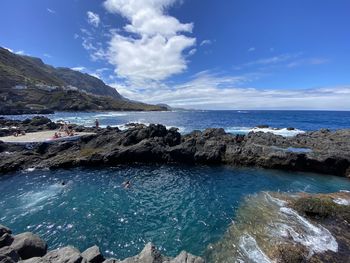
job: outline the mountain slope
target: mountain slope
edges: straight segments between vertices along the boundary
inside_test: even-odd
[[[123,97],[113,88],[108,86],[99,79],[87,74],[67,68],[57,68],[44,64],[42,60],[38,58],[28,56],[16,55],[6,49],[0,47],[0,87],[10,88],[16,85],[25,84],[29,85],[42,84],[53,86],[73,86],[77,88],[81,91],[83,91],[98,95],[109,96],[119,99]]]
[[[59,111],[110,110],[134,110],[138,111],[145,110],[167,110],[164,107],[146,104],[129,100],[123,97],[113,88],[107,85],[101,80],[90,75],[86,74],[67,68],[57,68],[45,64],[41,59],[27,56],[17,55],[5,49],[0,47],[0,114],[17,114],[55,110]]]

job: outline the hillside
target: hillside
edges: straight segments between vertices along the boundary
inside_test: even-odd
[[[57,68],[45,64],[41,59],[27,56],[18,55],[0,47],[0,114],[13,114],[46,111],[53,111],[104,110],[134,110],[138,111],[145,110],[166,110],[165,107],[150,105],[129,100],[121,96],[116,89],[112,88],[96,77],[66,68]]]

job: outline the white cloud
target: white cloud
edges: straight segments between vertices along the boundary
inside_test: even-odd
[[[86,68],[82,66],[79,66],[71,68],[73,70],[83,72],[87,69]]]
[[[11,49],[7,47],[2,47],[5,49],[9,51],[10,52],[14,53],[13,49]]]
[[[20,55],[25,55],[25,52],[22,50],[18,50],[20,51],[16,51],[15,54]]]
[[[276,64],[284,62],[288,62],[301,56],[301,53],[290,54],[286,53],[288,54],[283,54],[261,59],[246,63],[244,66],[248,66],[263,65],[269,65]]]
[[[257,49],[254,47],[250,47],[248,50],[248,52],[253,52]]]
[[[52,14],[55,14],[57,12],[55,10],[48,8],[47,7],[47,11]]]
[[[309,58],[305,59],[302,59],[293,61],[286,66],[292,68],[305,65],[319,65],[328,63],[329,61],[328,59],[320,58]]]
[[[180,73],[187,69],[187,62],[185,58],[184,51],[195,44],[196,39],[187,36],[181,33],[184,32],[192,33],[193,23],[181,23],[174,17],[165,14],[165,10],[176,1],[174,0],[108,0],[103,4],[109,12],[122,15],[131,22],[124,27],[125,32],[137,34],[136,38],[129,34],[126,36],[118,32],[112,32],[112,36],[107,54],[108,60],[116,69],[117,76],[139,83],[143,81],[161,81],[175,74]]]
[[[27,54],[22,50],[20,50],[16,51],[10,48],[6,47],[4,47],[5,49],[12,53],[19,55],[29,55]]]
[[[88,23],[94,26],[94,27],[98,27],[100,23],[100,18],[98,14],[91,12],[93,11],[88,11],[87,14],[88,19]]]
[[[212,41],[210,40],[203,40],[200,44],[200,46],[209,45],[213,44],[212,43]]]
[[[196,53],[197,49],[195,48],[194,48],[190,50],[188,54],[190,56],[194,55]]]
[[[193,79],[185,83],[171,86],[163,84],[154,83],[154,87],[144,90],[132,85],[113,85],[124,96],[149,103],[165,103],[175,107],[203,109],[329,109],[350,110],[350,106],[348,102],[350,99],[350,86],[307,89],[269,89],[241,88],[237,87],[238,85],[247,84],[251,81],[252,76],[225,76],[213,74],[207,71],[203,71],[195,75]]]

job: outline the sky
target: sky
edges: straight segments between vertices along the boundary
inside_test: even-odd
[[[149,103],[164,103],[174,107],[197,109],[307,109],[350,110],[350,1],[346,0],[192,0],[59,0],[0,0],[0,46],[7,48],[14,53],[39,57],[46,63],[58,67],[67,67],[96,76],[128,98]]]

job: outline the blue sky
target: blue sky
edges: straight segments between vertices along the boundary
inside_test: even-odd
[[[51,0],[2,0],[0,4],[0,45],[18,53],[40,57],[48,64],[73,68],[97,76],[129,98],[152,103],[166,103],[176,107],[210,109],[350,109],[350,30],[350,0],[283,0],[222,0],[218,1],[204,0],[109,0],[102,1],[70,0],[55,1]]]

